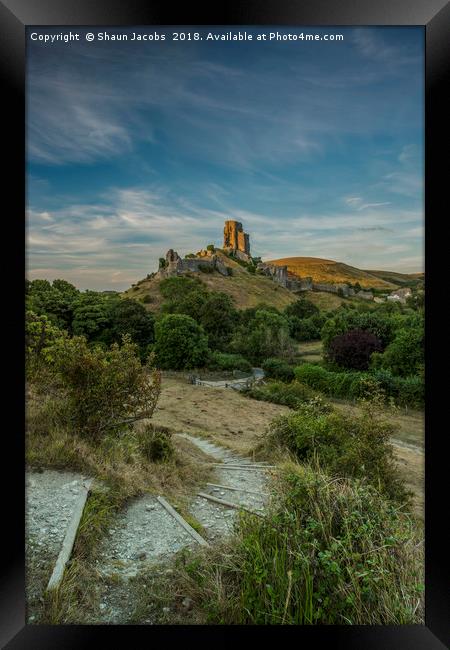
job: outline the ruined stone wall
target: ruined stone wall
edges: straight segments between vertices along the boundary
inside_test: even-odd
[[[192,258],[181,258],[175,250],[171,249],[166,253],[166,264],[165,268],[159,270],[159,275],[164,278],[176,276],[185,272],[200,272],[202,268],[208,268],[215,270],[227,277],[228,273],[227,266],[215,255]]]

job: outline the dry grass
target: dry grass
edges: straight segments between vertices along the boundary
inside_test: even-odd
[[[341,297],[336,294],[332,293],[312,291],[308,291],[301,294],[307,298],[311,302],[317,306],[320,310],[325,311],[333,311],[337,309],[344,303],[348,303],[351,299],[346,299]]]
[[[243,454],[248,454],[258,445],[269,422],[276,416],[288,413],[289,409],[283,406],[251,400],[237,392],[227,388],[211,388],[189,384],[184,373],[171,373],[170,378],[163,374],[161,395],[152,420],[154,424],[165,426],[175,431],[195,434],[213,439],[218,443]]]
[[[93,444],[64,429],[50,429],[44,434],[34,431],[34,422],[39,406],[30,399],[27,406],[28,414],[28,426],[26,446],[26,461],[28,466],[35,467],[79,471],[104,482],[119,492],[123,499],[143,493],[164,493],[170,497],[179,500],[193,493],[207,478],[209,471],[204,462],[207,458],[202,452],[185,440],[173,438],[175,450],[174,456],[169,462],[161,463],[150,462],[142,455],[139,445],[137,431],[132,431],[120,438],[114,437],[106,438],[99,444]]]

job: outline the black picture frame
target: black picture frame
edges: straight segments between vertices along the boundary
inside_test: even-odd
[[[13,415],[11,424],[4,427],[3,440],[8,440],[8,447],[3,447],[3,481],[2,502],[4,551],[0,587],[1,645],[10,648],[56,649],[111,645],[139,648],[160,640],[190,643],[201,638],[210,643],[218,636],[226,642],[237,636],[245,643],[252,643],[262,633],[269,643],[286,635],[309,647],[322,643],[329,648],[437,650],[448,646],[450,641],[450,586],[445,501],[447,459],[444,452],[445,424],[437,424],[438,410],[446,403],[442,383],[429,371],[431,355],[441,356],[440,342],[446,340],[444,327],[428,296],[439,289],[439,278],[444,277],[436,269],[447,257],[430,254],[431,236],[439,240],[437,218],[444,213],[444,191],[448,165],[443,164],[448,140],[444,135],[449,112],[448,87],[445,83],[450,63],[450,4],[442,0],[320,0],[308,2],[288,0],[257,0],[221,3],[202,9],[186,3],[175,13],[169,4],[145,0],[95,0],[3,0],[0,4],[0,61],[3,85],[4,135],[11,138],[10,147],[2,149],[5,163],[3,199],[12,203],[4,215],[13,231],[4,242],[4,281],[9,288],[7,294],[12,301],[3,319],[11,361],[3,370],[9,372],[3,409]],[[24,374],[19,350],[23,350],[24,318],[23,291],[23,273],[25,266],[24,230],[25,176],[24,172],[25,122],[24,88],[25,76],[25,28],[30,25],[157,25],[294,25],[298,26],[409,25],[424,26],[426,42],[426,164],[425,183],[427,310],[427,398],[425,460],[426,475],[425,516],[426,544],[426,617],[424,626],[348,626],[277,628],[207,626],[25,626],[24,513]]]

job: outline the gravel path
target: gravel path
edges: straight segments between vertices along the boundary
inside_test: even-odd
[[[31,553],[40,552],[45,553],[46,560],[57,558],[76,502],[79,497],[85,476],[71,472],[62,472],[51,470],[46,470],[42,472],[27,472],[26,481],[26,504],[25,513],[27,546]]]
[[[136,576],[139,571],[150,564],[155,564],[185,547],[195,545],[195,541],[190,535],[158,501],[155,497],[148,495],[133,501],[127,508],[116,517],[114,524],[109,530],[109,535],[104,539],[99,552],[99,571],[102,576],[107,577],[114,576],[127,579]]]
[[[96,571],[101,587],[98,617],[98,622],[112,624],[127,623],[135,607],[131,597],[128,581],[150,567],[157,573],[159,565],[183,548],[198,546],[197,542],[154,496],[147,495],[130,502],[124,510],[118,514],[98,549]],[[27,480],[27,544],[41,553],[45,552],[50,568],[56,559],[84,479],[82,475],[66,472],[46,471],[42,473],[29,473]],[[264,463],[257,463],[206,440],[185,434],[179,434],[211,457],[211,462],[217,462],[210,484],[203,486],[202,492],[245,508],[262,513],[269,497],[268,492],[271,469],[264,469]],[[239,510],[222,504],[212,502],[198,495],[190,505],[189,511],[202,526],[204,536],[211,544],[230,534],[238,516]]]
[[[243,468],[247,466],[264,467],[264,463],[257,463],[203,439],[184,434],[179,434],[217,461],[223,463],[223,467],[215,467],[214,477],[211,482],[223,487],[206,485],[202,492],[252,510],[262,512],[269,498],[268,492],[269,488],[270,472],[257,469],[251,471]],[[239,510],[212,502],[202,497],[197,497],[191,505],[190,512],[202,525],[206,532],[205,536],[209,541],[213,541],[231,533],[238,516]],[[240,466],[244,469],[226,469],[226,465]]]

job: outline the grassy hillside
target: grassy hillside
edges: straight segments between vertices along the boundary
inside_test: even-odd
[[[277,265],[287,265],[289,273],[303,277],[311,276],[315,282],[334,283],[348,282],[353,284],[357,282],[364,288],[376,288],[390,290],[397,288],[398,284],[367,271],[362,270],[343,263],[325,259],[312,257],[289,257],[270,261],[270,263]]]
[[[223,276],[216,271],[212,273],[185,273],[199,279],[211,290],[223,292],[231,296],[237,308],[241,309],[253,307],[260,303],[265,303],[281,310],[297,299],[295,295],[269,278],[259,275],[253,275],[233,260],[228,258],[218,251],[218,255],[223,257],[225,264],[233,269],[233,275],[228,277]],[[144,303],[147,308],[152,311],[158,310],[163,300],[159,290],[160,279],[156,277],[141,280],[133,287],[123,292],[122,296],[132,298],[136,300],[143,300],[146,295],[150,297],[151,302]]]
[[[409,274],[390,271],[378,270],[366,270],[365,272],[377,277],[387,282],[392,282],[398,285],[403,286],[414,286],[419,283],[424,281],[424,273],[413,273]]]

